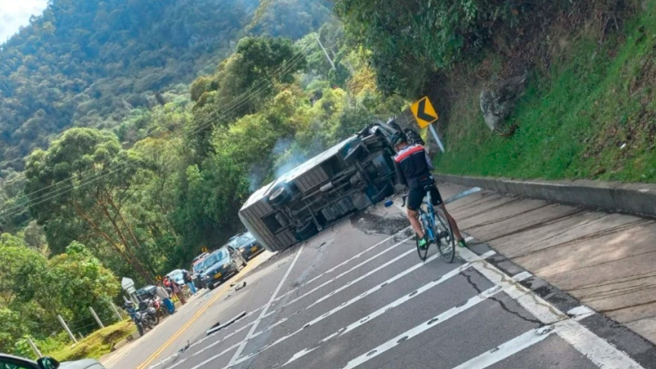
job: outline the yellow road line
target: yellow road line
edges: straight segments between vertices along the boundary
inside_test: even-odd
[[[222,289],[218,291],[215,296],[172,336],[154,353],[144,362],[135,369],[143,369],[146,367],[154,360],[167,348],[182,334],[188,329],[190,325],[194,323],[204,312],[230,288],[230,284],[225,283]],[[244,276],[251,268],[255,266],[255,263],[250,263],[239,273]],[[240,279],[239,277],[234,281],[238,281]]]

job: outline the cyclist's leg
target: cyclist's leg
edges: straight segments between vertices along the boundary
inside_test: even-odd
[[[418,212],[414,210],[408,209],[407,211],[407,215],[409,219],[411,225],[413,229],[420,239],[424,237],[424,233],[420,224],[418,217]]]
[[[455,220],[449,213],[446,208],[444,204],[440,193],[436,186],[432,186],[430,192],[431,190],[431,198],[433,205],[439,208],[446,218],[450,225],[454,234],[454,236],[458,242],[464,241],[458,226]]]
[[[445,204],[440,204],[442,205],[438,205],[441,211],[447,219],[452,228],[455,237],[458,242],[463,241],[463,238],[461,234],[457,224],[454,218],[449,214],[444,205]]]
[[[418,218],[418,211],[420,207],[423,200],[424,195],[422,190],[416,189],[410,189],[408,194],[407,205],[407,215],[413,228],[415,232],[419,238],[424,238],[425,235]]]

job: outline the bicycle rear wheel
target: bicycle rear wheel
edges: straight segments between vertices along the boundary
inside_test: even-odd
[[[436,245],[441,256],[447,263],[452,263],[454,259],[456,250],[455,239],[451,225],[441,213],[440,211],[436,211],[435,216],[435,223]]]
[[[422,248],[419,244],[420,239],[417,234],[416,237],[416,246],[419,257],[424,262],[427,258],[428,252],[429,246],[430,248],[430,243],[428,243]],[[427,230],[429,226],[427,223],[427,220],[424,214],[420,214],[419,219],[422,229],[423,230],[425,235],[427,235]]]

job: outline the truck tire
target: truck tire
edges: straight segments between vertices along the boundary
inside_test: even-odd
[[[269,201],[271,205],[275,207],[279,207],[284,205],[292,198],[292,193],[289,188],[285,185],[281,185],[275,189],[269,197]]]
[[[304,226],[297,228],[296,233],[300,241],[304,241],[310,238],[318,233],[318,230],[314,222],[311,221],[307,223]]]

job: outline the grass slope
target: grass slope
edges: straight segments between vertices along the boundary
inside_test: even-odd
[[[69,361],[87,358],[97,359],[105,354],[110,352],[113,345],[121,341],[136,331],[136,327],[129,319],[106,327],[91,334],[76,344],[66,346],[55,352],[51,352],[46,354],[60,361]]]
[[[455,105],[446,134],[447,153],[436,158],[437,170],[443,173],[520,178],[577,179],[581,178],[635,182],[656,182],[656,141],[656,95],[656,2],[644,2],[645,10],[625,25],[623,33],[599,47],[598,35],[583,36],[571,44],[566,60],[553,67],[548,81],[543,77],[533,78],[513,117],[518,129],[512,137],[497,137],[486,128],[478,108],[478,89],[473,91]]]

